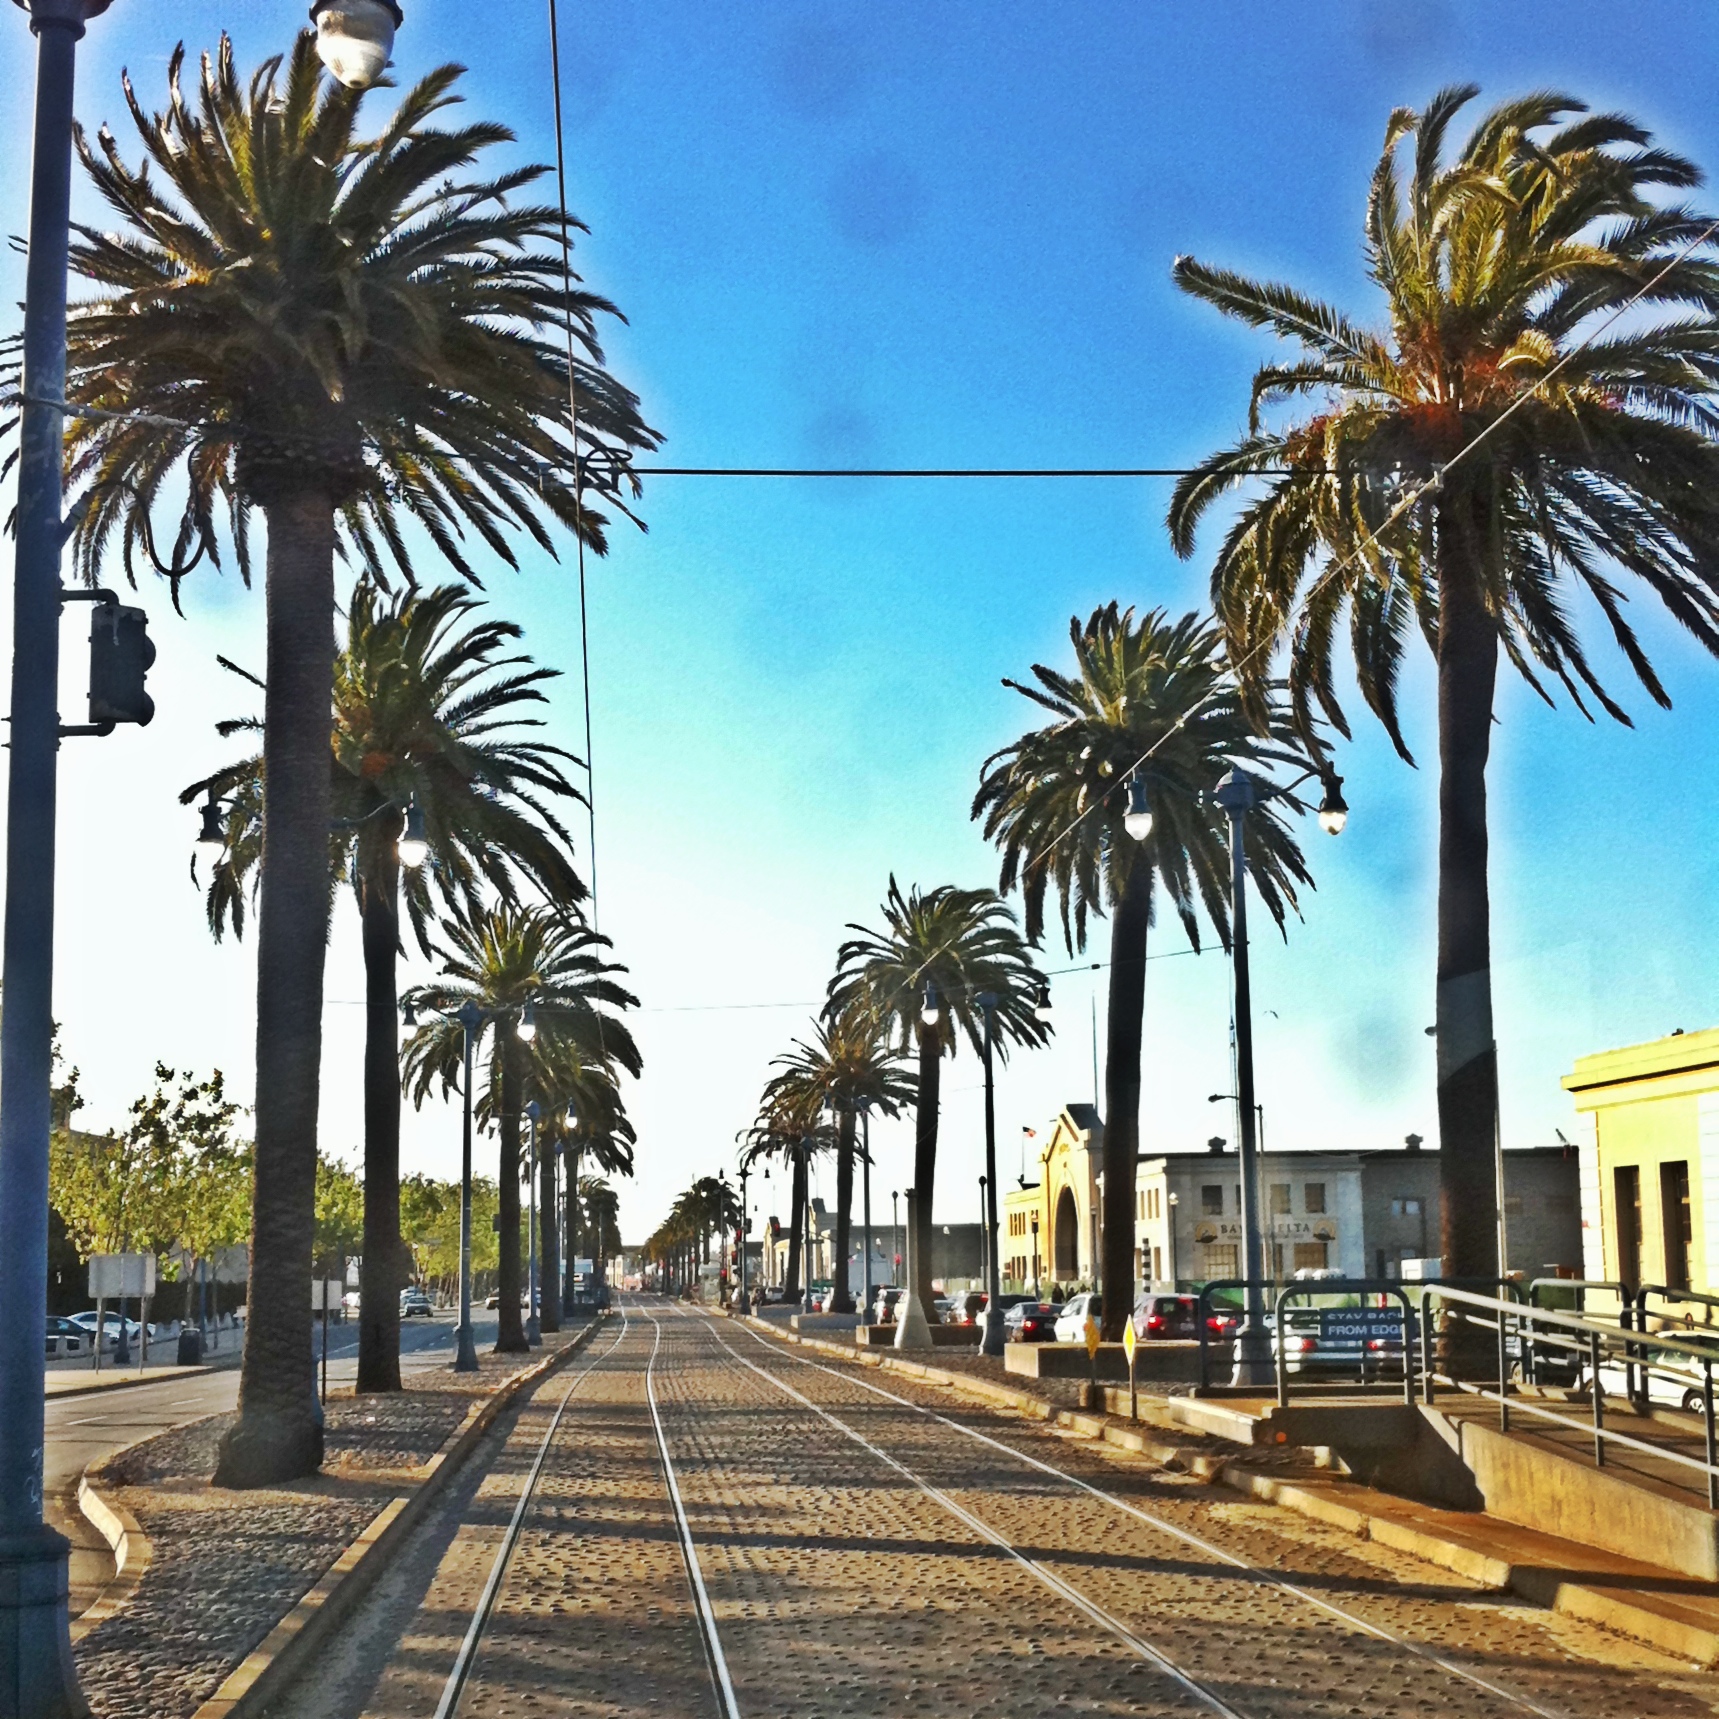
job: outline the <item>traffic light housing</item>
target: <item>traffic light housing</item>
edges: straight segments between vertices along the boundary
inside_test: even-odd
[[[147,674],[156,657],[156,649],[147,632],[147,615],[142,609],[104,600],[93,605],[90,641],[89,722],[98,733],[110,733],[118,723],[148,724],[154,716],[154,703],[144,688]]]

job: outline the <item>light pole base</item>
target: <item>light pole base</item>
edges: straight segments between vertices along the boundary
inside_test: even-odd
[[[68,1607],[70,1542],[43,1524],[30,1533],[0,1537],[0,1719],[88,1719],[90,1710],[79,1689],[71,1654]]]
[[[463,1373],[480,1371],[480,1365],[472,1329],[469,1324],[462,1323],[456,1330],[456,1357],[452,1367],[454,1371]]]
[[[984,1317],[984,1328],[980,1348],[982,1354],[993,1357],[1001,1357],[1005,1354],[1006,1340],[1005,1316],[1002,1308],[988,1305]]]
[[[897,1307],[896,1330],[893,1345],[896,1349],[919,1349],[932,1347],[930,1327],[916,1294],[909,1290],[902,1298]]]
[[[542,1338],[540,1319],[534,1312],[526,1321],[525,1332],[528,1346],[535,1348],[541,1346]]]
[[[1276,1373],[1271,1334],[1262,1328],[1249,1328],[1244,1326],[1237,1334],[1235,1342],[1235,1356],[1231,1384],[1235,1386],[1275,1390]]]
[[[749,1297],[747,1291],[742,1289],[733,1300],[732,1309],[738,1317],[746,1317],[750,1315],[751,1310]]]

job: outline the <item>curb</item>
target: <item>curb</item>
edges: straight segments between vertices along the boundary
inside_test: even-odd
[[[251,1719],[357,1605],[362,1593],[414,1527],[491,1426],[512,1403],[579,1353],[601,1326],[600,1314],[567,1345],[517,1373],[471,1407],[459,1426],[419,1471],[422,1478],[411,1493],[393,1498],[257,1646],[194,1712],[191,1719]],[[114,1550],[120,1574],[72,1627],[74,1641],[123,1608],[154,1559],[149,1540],[130,1512],[100,1490],[101,1470],[123,1452],[116,1452],[84,1476],[78,1495],[79,1507]],[[365,1583],[347,1580],[362,1569]]]
[[[115,1576],[103,1589],[94,1602],[70,1624],[70,1638],[76,1644],[100,1623],[118,1614],[131,1598],[153,1561],[153,1546],[132,1513],[115,1500],[104,1497],[85,1474],[81,1479],[77,1496],[78,1509],[106,1541],[115,1559]]]
[[[51,1404],[57,1401],[74,1399],[100,1393],[110,1393],[145,1385],[153,1385],[192,1379],[217,1372],[236,1370],[237,1360],[232,1366],[201,1365],[180,1371],[133,1375],[112,1381],[96,1382],[93,1376],[90,1383],[46,1393],[46,1403]]]

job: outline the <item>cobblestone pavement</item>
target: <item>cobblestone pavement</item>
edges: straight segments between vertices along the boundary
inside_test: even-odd
[[[324,1472],[292,1488],[240,1493],[209,1485],[219,1438],[234,1417],[219,1413],[125,1450],[107,1466],[107,1484],[135,1515],[152,1543],[152,1565],[125,1608],[96,1628],[74,1647],[79,1677],[96,1719],[181,1719],[195,1710],[286,1613],[461,1423],[475,1398],[539,1356],[497,1356],[485,1350],[478,1375],[457,1376],[445,1367],[409,1374],[401,1394],[331,1397],[326,1407]]]
[[[1087,1713],[1289,1719],[1366,1714],[1372,1719],[1690,1719],[1719,1712],[1719,1680],[1592,1628],[1483,1591],[1441,1569],[1017,1417],[975,1406],[946,1389],[810,1359],[749,1327],[654,1301],[629,1304],[626,1328],[534,1394],[449,1522],[427,1529],[369,1621],[358,1619],[344,1659],[279,1713],[279,1719],[428,1719],[436,1710],[537,1459],[544,1460],[457,1711],[467,1719],[650,1714],[762,1719]],[[734,1701],[727,1707],[715,1686],[656,1442],[648,1392],[653,1387]]]

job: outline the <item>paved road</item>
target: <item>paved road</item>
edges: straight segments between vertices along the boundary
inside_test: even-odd
[[[316,1681],[270,1711],[294,1719],[662,1715],[744,1719],[1104,1713],[1280,1719],[1359,1713],[1382,1719],[1691,1719],[1714,1712],[1712,1678],[1593,1629],[1475,1589],[1459,1577],[1308,1521],[895,1376],[818,1363],[741,1325],[654,1301],[629,1301],[624,1315],[493,1435],[481,1461],[428,1519],[317,1669]]]
[[[234,1365],[203,1374],[174,1376],[77,1395],[51,1398],[47,1404],[44,1461],[44,1514],[73,1541],[71,1611],[75,1618],[113,1576],[112,1558],[104,1541],[79,1513],[74,1499],[84,1470],[122,1447],[201,1418],[235,1408],[239,1373]],[[452,1351],[454,1324],[451,1314],[402,1322],[402,1365],[408,1370],[445,1364]],[[329,1386],[352,1385],[356,1374],[357,1327],[344,1325],[330,1328]],[[494,1342],[494,1318],[474,1319],[474,1330],[479,1346]]]

